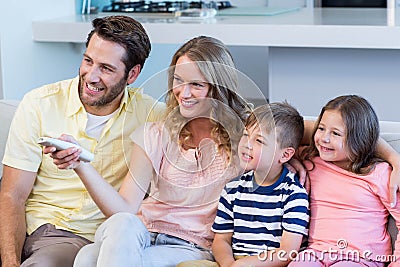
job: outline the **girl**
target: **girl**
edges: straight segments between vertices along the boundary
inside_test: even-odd
[[[400,209],[391,208],[389,196],[389,178],[392,170],[390,165],[377,157],[377,144],[379,136],[379,122],[376,114],[370,104],[363,98],[353,95],[344,95],[331,100],[322,110],[318,118],[312,137],[311,145],[303,150],[300,156],[309,171],[311,189],[310,196],[310,207],[311,211],[308,248],[299,254],[296,260],[290,263],[289,267],[300,266],[384,266],[384,261],[392,254],[390,237],[386,230],[389,214],[395,218],[398,228],[400,220]],[[399,255],[399,241],[397,241],[395,255]],[[394,262],[392,266],[398,266]]]

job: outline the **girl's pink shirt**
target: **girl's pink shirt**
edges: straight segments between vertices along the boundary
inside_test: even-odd
[[[161,123],[146,123],[143,127],[139,128],[131,135],[131,139],[143,148],[152,162],[153,167],[156,173],[152,180],[149,196],[143,201],[138,214],[149,231],[169,234],[194,243],[202,247],[210,249],[214,235],[211,229],[215,217],[220,194],[226,183],[235,177],[239,175],[239,170],[235,168],[236,164],[228,164],[225,155],[218,152],[215,143],[208,139],[202,141],[198,149],[183,150],[176,143],[171,141],[167,132]]]
[[[389,213],[395,218],[398,229],[400,225],[400,208],[391,208],[389,196],[389,179],[392,168],[386,163],[379,163],[372,172],[367,175],[358,175],[340,168],[317,157],[313,159],[315,166],[309,173],[311,183],[310,204],[311,211],[309,237],[309,247],[319,251],[336,251],[340,253],[349,253],[357,251],[363,258],[366,254],[370,260],[377,260],[383,255],[391,255],[391,241],[387,229],[387,225]],[[394,255],[400,260],[399,248],[400,243],[398,234]],[[310,162],[306,162],[308,169],[311,167]]]

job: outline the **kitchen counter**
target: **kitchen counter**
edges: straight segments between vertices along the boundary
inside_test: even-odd
[[[287,47],[352,48],[393,49],[400,49],[400,24],[396,20],[397,15],[392,9],[354,8],[303,8],[299,10],[272,16],[217,16],[213,18],[201,20],[180,20],[168,14],[155,15],[151,14],[118,13],[133,16],[144,25],[153,43],[166,44],[182,43],[195,36],[201,34],[217,37],[229,45],[250,46]],[[87,34],[91,28],[90,22],[96,17],[111,15],[116,13],[101,13],[93,15],[78,15],[50,20],[38,21],[33,21],[33,40],[41,42],[64,42],[81,43],[85,41]]]
[[[181,44],[195,36],[206,35],[216,37],[231,47],[238,57],[239,69],[251,77],[258,86],[262,94],[271,101],[287,100],[305,115],[317,115],[322,107],[329,99],[342,94],[359,94],[371,101],[381,119],[399,121],[398,112],[393,111],[398,105],[400,77],[398,74],[400,58],[400,25],[399,16],[391,9],[347,8],[304,8],[297,11],[271,16],[220,16],[200,21],[181,21],[169,15],[152,15],[125,13],[118,13],[133,16],[144,25],[153,43],[165,46]],[[91,22],[95,17],[111,15],[111,13],[100,13],[95,15],[79,15],[44,21],[33,21],[33,40],[40,42],[64,42],[75,43],[78,47],[82,47],[91,28]],[[164,66],[168,66],[171,51],[165,50],[155,58],[167,57],[166,62],[158,62],[150,74],[157,73]]]

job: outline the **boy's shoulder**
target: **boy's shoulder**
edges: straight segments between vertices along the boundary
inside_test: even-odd
[[[297,173],[290,172],[286,167],[284,167],[283,174],[285,175],[282,180],[279,186],[281,188],[283,188],[287,189],[294,190],[297,192],[303,192],[307,193],[305,188],[304,187],[300,182],[300,181],[299,177]]]
[[[254,171],[251,170],[243,173],[238,176],[237,176],[228,182],[227,185],[234,185],[240,183],[244,183],[251,182],[253,180],[254,176]]]
[[[288,203],[289,207],[299,206],[307,207],[307,211],[309,205],[308,194],[307,190],[304,187],[300,182],[297,174],[287,170],[286,174],[281,183],[278,187],[279,187],[278,191],[280,191],[283,197],[282,200],[285,204],[285,207]]]
[[[248,171],[236,177],[231,180],[225,185],[225,189],[226,191],[230,191],[236,189],[248,187],[252,186],[253,176],[254,178],[254,172],[252,171]]]

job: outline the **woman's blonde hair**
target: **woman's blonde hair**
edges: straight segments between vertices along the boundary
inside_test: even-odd
[[[218,144],[218,149],[227,152],[228,158],[231,153],[236,151],[236,146],[243,132],[243,123],[250,111],[249,106],[244,99],[239,96],[237,92],[238,86],[238,75],[231,54],[225,45],[220,41],[212,37],[200,36],[190,40],[180,47],[174,55],[170,64],[168,72],[168,92],[166,96],[167,112],[167,116],[171,119],[167,126],[173,139],[178,139],[179,144],[183,146],[190,146],[191,133],[187,127],[188,119],[183,117],[180,113],[178,108],[179,104],[172,90],[176,63],[181,56],[186,56],[196,64],[209,85],[209,91],[208,96],[211,100],[211,106],[210,119],[213,124],[211,135],[212,139]]]

